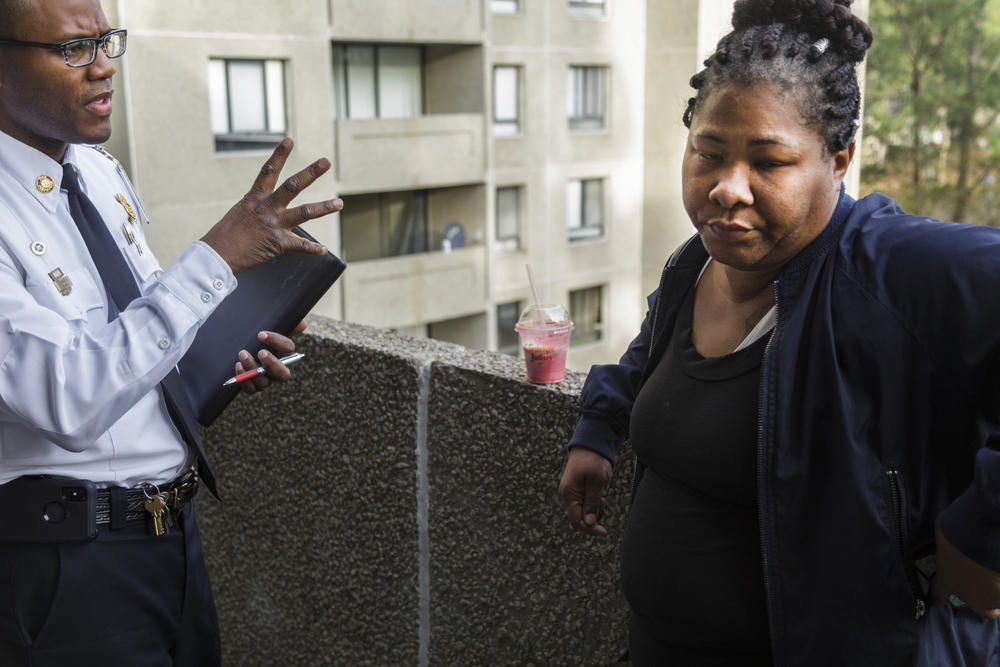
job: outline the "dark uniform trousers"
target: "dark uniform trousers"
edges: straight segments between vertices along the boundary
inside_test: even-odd
[[[219,629],[192,500],[168,535],[153,536],[148,521],[131,523],[116,531],[100,525],[97,539],[84,543],[34,544],[0,543],[0,664],[4,667],[33,667],[144,666],[211,667],[220,664]]]

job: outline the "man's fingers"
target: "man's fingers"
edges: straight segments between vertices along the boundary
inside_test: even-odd
[[[291,139],[286,137],[277,146],[262,167],[251,188],[252,193],[268,194],[273,191],[279,175],[285,164],[288,155],[291,153],[294,143]]]
[[[279,356],[284,356],[292,353],[295,349],[295,344],[290,338],[274,332],[268,331],[261,331],[258,335],[258,340],[269,347]],[[292,336],[297,332],[293,332]]]
[[[321,157],[304,169],[289,177],[278,187],[274,191],[272,199],[277,207],[284,208],[303,190],[308,187],[318,178],[327,172],[331,166],[330,160]]]
[[[246,371],[257,367],[253,362],[253,358],[247,351],[243,350],[238,355],[239,360],[235,365],[235,375],[237,376]],[[255,393],[256,387],[252,381],[244,381],[239,384],[243,391],[250,394]]]
[[[258,358],[260,362],[267,370],[267,375],[271,380],[281,382],[288,381],[291,377],[291,372],[274,354],[267,350],[261,350],[258,354]],[[257,388],[264,388],[259,386]]]
[[[319,218],[340,211],[343,207],[343,201],[339,198],[330,199],[287,208],[281,215],[280,220],[283,227],[290,229],[309,220]]]

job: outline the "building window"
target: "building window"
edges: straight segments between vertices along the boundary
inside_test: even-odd
[[[519,67],[506,65],[496,65],[493,71],[493,97],[494,135],[499,136],[517,135],[520,131],[519,116],[520,101],[519,96]]]
[[[491,11],[496,14],[517,14],[519,10],[519,0],[491,0],[490,5]]]
[[[521,193],[521,187],[516,186],[512,187],[499,187],[496,191],[496,239],[498,248],[507,251],[519,250],[520,245]]]
[[[422,111],[422,67],[423,53],[420,47],[402,46],[345,45],[334,45],[334,72],[337,116],[341,118],[363,119],[378,118],[403,118],[420,116]]]
[[[341,247],[345,260],[357,261],[427,252],[429,247],[428,236],[427,191],[407,191],[343,197],[345,203],[344,210],[340,213],[341,231]]]
[[[571,180],[567,188],[567,224],[570,242],[601,237],[604,233],[605,208],[603,190],[603,180],[599,179]]]
[[[522,306],[520,301],[497,304],[497,348],[499,352],[515,356],[520,356],[520,347],[519,336],[514,327],[519,319]]]
[[[572,15],[577,16],[599,17],[606,15],[606,0],[569,0],[569,10]]]
[[[273,148],[287,134],[284,80],[284,62],[280,60],[209,59],[208,77],[211,123],[217,151],[262,149]]]
[[[607,67],[599,66],[570,66],[569,71],[567,95],[569,123],[570,129],[599,129],[605,127]]]
[[[574,323],[574,327],[571,333],[570,344],[575,345],[597,342],[603,339],[603,286],[596,286],[569,292],[569,308],[570,316]]]

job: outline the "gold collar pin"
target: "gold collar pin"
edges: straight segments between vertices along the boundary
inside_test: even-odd
[[[54,189],[55,185],[54,181],[49,175],[42,174],[36,178],[35,185],[37,190],[43,193],[49,193]]]

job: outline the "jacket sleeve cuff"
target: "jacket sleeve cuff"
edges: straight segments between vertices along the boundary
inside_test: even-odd
[[[995,572],[1000,572],[1000,519],[989,505],[984,506],[974,485],[968,489],[944,510],[940,516],[940,528],[945,537],[962,553],[979,564]]]
[[[603,419],[590,416],[583,414],[577,424],[567,447],[571,448],[579,446],[596,452],[607,458],[614,466],[615,460],[615,455],[624,438],[620,435]]]

